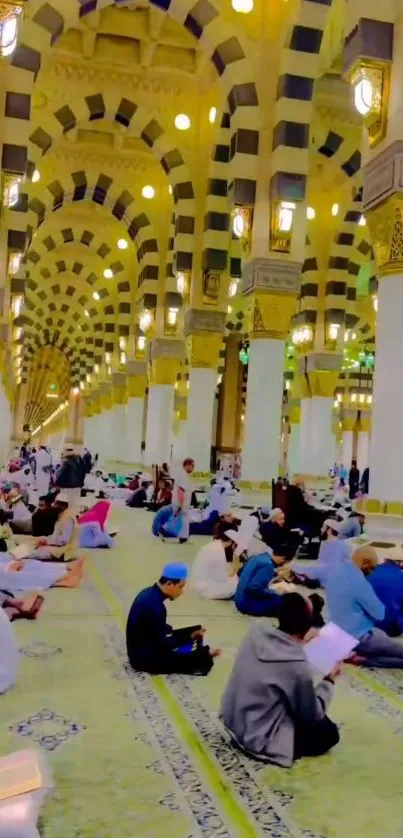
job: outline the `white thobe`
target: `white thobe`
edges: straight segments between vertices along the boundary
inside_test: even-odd
[[[4,610],[0,607],[0,694],[4,693],[15,683],[19,661],[19,653],[13,629],[8,617]]]
[[[233,597],[236,589],[238,580],[236,576],[232,577],[228,576],[228,565],[226,558],[224,546],[220,540],[214,540],[201,548],[194,561],[191,571],[190,580],[191,586],[196,593],[205,598],[212,599],[229,599]]]
[[[50,478],[50,472],[44,470],[44,468],[50,466],[52,463],[52,456],[44,449],[39,449],[36,455],[36,486],[39,497],[45,495],[49,492]]]

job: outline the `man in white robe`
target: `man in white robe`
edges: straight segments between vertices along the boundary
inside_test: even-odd
[[[234,543],[221,531],[216,534],[220,536],[201,548],[196,557],[191,570],[190,581],[191,587],[199,596],[209,599],[230,599],[234,596],[238,580],[236,574],[230,575],[232,568],[230,563],[233,553]],[[224,523],[220,530],[225,529],[229,525]]]
[[[36,462],[36,487],[39,497],[46,495],[49,491],[52,461],[51,455],[48,451],[45,446],[40,446],[35,458]]]
[[[19,661],[19,653],[13,629],[11,625],[8,617],[4,610],[0,606],[0,695],[4,693],[13,686],[16,680]]]

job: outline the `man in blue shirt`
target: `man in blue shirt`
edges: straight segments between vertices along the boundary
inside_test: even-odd
[[[357,638],[356,654],[364,666],[383,668],[403,668],[403,645],[388,637],[386,633],[375,626],[385,618],[385,607],[376,595],[366,577],[373,571],[376,563],[376,554],[364,545],[353,552],[352,561],[340,563],[334,573],[328,576],[326,586],[328,610],[330,619],[346,632]]]
[[[368,580],[373,588],[378,598],[385,606],[385,617],[377,625],[391,637],[396,637],[402,634],[403,630],[403,574],[402,570],[394,560],[387,560],[381,564],[377,563],[374,570],[368,575]],[[366,549],[372,552],[376,555],[373,548],[369,547]]]
[[[279,557],[271,557],[268,552],[263,552],[248,559],[246,563],[241,570],[234,598],[236,607],[241,613],[253,616],[276,616],[282,599],[280,595],[269,589],[270,584],[276,575],[276,565],[284,565],[284,559]]]
[[[133,668],[153,674],[179,673],[207,675],[220,651],[203,645],[204,629],[200,626],[194,626],[174,631],[167,621],[165,600],[174,600],[181,596],[184,590],[188,573],[187,566],[180,563],[172,563],[165,566],[158,583],[141,591],[136,597],[129,612],[126,629],[126,641],[128,658]]]

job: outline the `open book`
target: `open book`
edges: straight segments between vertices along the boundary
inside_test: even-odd
[[[303,648],[308,661],[315,670],[324,676],[330,673],[336,664],[344,660],[352,651],[357,646],[359,641],[354,637],[347,633],[334,623],[328,622],[319,632],[318,636],[309,641]]]

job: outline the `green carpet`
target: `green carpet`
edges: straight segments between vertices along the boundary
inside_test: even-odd
[[[231,603],[206,602],[187,595],[168,607],[175,626],[201,621],[208,627],[211,644],[222,646],[223,655],[207,678],[151,678],[130,672],[125,659],[124,628],[126,611],[137,589],[154,581],[165,561],[177,558],[190,562],[202,540],[183,546],[158,543],[150,534],[151,515],[121,508],[114,510],[112,522],[120,530],[115,551],[92,551],[85,585],[79,590],[51,590],[46,596],[45,606],[37,622],[15,624],[22,655],[18,685],[1,699],[0,753],[33,745],[46,750],[54,772],[56,789],[44,808],[41,827],[44,838],[124,838],[166,836],[178,838],[243,838],[264,835],[280,838],[401,838],[401,767],[403,760],[403,673],[367,673],[349,669],[338,684],[330,715],[341,725],[342,744],[331,754],[318,760],[303,760],[289,771],[252,763],[227,745],[216,717],[220,697],[235,651],[250,622],[236,613]]]

